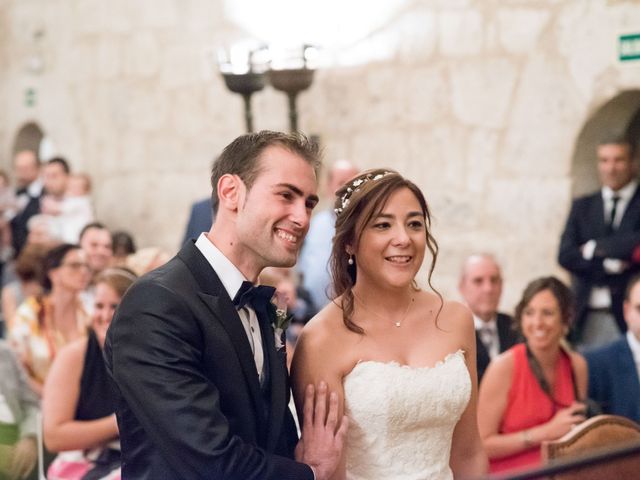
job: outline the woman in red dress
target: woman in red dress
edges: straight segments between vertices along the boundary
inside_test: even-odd
[[[525,290],[515,312],[515,321],[526,342],[517,345],[496,358],[489,366],[480,387],[478,410],[479,428],[483,443],[490,460],[490,472],[496,472],[527,467],[536,467],[540,462],[540,445],[543,441],[558,439],[583,420],[585,407],[579,400],[586,398],[587,384],[587,368],[585,359],[577,353],[569,350],[564,340],[573,317],[573,299],[570,290],[555,277],[542,277],[531,282]]]

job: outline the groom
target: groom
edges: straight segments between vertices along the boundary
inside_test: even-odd
[[[105,347],[106,362],[119,391],[117,413],[122,453],[122,479],[148,480],[177,479],[280,479],[325,480],[334,472],[340,457],[347,424],[346,420],[336,434],[337,400],[335,393],[328,395],[325,384],[307,390],[302,441],[296,446],[295,426],[288,408],[289,390],[284,351],[277,349],[272,327],[274,308],[268,303],[273,291],[248,288],[265,266],[293,267],[309,225],[311,212],[318,201],[316,175],[319,159],[318,148],[303,136],[264,131],[239,137],[226,147],[212,169],[212,198],[216,220],[209,233],[202,233],[195,243],[190,240],[170,262],[139,280],[125,295],[109,330]]]

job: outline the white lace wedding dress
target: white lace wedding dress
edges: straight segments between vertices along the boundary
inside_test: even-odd
[[[417,368],[405,366],[392,362],[363,361],[358,363],[344,379],[345,411],[350,421],[346,445],[347,467],[347,480],[439,480],[452,479],[452,473],[449,466],[452,435],[455,425],[466,407],[470,397],[471,383],[463,352],[459,351],[450,354],[432,368]]]

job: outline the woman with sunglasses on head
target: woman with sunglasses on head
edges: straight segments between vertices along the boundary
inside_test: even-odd
[[[515,310],[516,325],[525,339],[525,343],[517,345],[499,356],[491,362],[481,383],[478,412],[480,433],[490,461],[490,471],[497,472],[520,468],[537,466],[541,460],[540,445],[544,440],[556,440],[585,419],[585,405],[579,401],[587,396],[587,365],[583,357],[567,348],[564,340],[574,315],[573,296],[568,287],[554,277],[543,277],[530,282]]]
[[[90,271],[83,252],[78,245],[62,244],[51,249],[44,258],[43,281],[44,294],[29,297],[18,307],[9,332],[10,342],[27,370],[32,388],[40,395],[49,368],[58,351],[66,344],[86,336],[86,328],[89,322],[89,318],[82,305],[79,295],[86,287],[90,278]]]
[[[70,480],[108,478],[112,480],[119,478],[120,452],[117,442],[118,430],[115,414],[115,395],[105,367],[102,352],[107,331],[122,296],[137,278],[133,272],[125,268],[115,267],[102,271],[96,279],[93,315],[87,338],[76,341],[62,349],[53,364],[45,385],[43,401],[44,436],[45,444],[50,451],[61,452],[49,468],[48,475],[49,480],[63,479]]]
[[[433,479],[444,480],[459,476],[472,477],[485,473],[486,461],[477,428],[475,346],[474,327],[470,311],[459,303],[444,301],[439,294],[418,288],[416,278],[428,248],[433,258],[428,275],[429,287],[437,255],[437,245],[431,233],[430,214],[424,197],[416,185],[392,170],[369,170],[357,176],[338,190],[335,208],[337,216],[331,263],[335,299],[306,325],[299,339],[292,367],[293,386],[298,412],[302,412],[305,388],[310,383],[333,393],[331,401],[338,404],[340,416],[346,415],[349,427],[341,464],[333,479],[388,479],[403,480]],[[303,441],[308,412],[301,421]]]

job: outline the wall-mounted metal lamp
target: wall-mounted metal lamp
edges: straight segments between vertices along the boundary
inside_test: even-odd
[[[272,53],[270,68],[267,73],[271,85],[277,90],[285,92],[288,96],[289,112],[290,131],[294,132],[298,130],[298,115],[296,103],[298,94],[311,86],[315,70],[310,67],[310,61],[313,61],[314,57],[317,52],[316,48],[310,45],[303,45],[301,49],[290,50],[282,52],[279,56]]]
[[[246,128],[247,132],[253,132],[253,117],[251,105],[251,98],[254,93],[263,89],[266,81],[265,74],[268,65],[267,54],[268,54],[266,46],[260,46],[249,50],[239,48],[221,49],[218,53],[218,64],[226,85],[230,91],[242,95],[244,102],[244,112]]]

